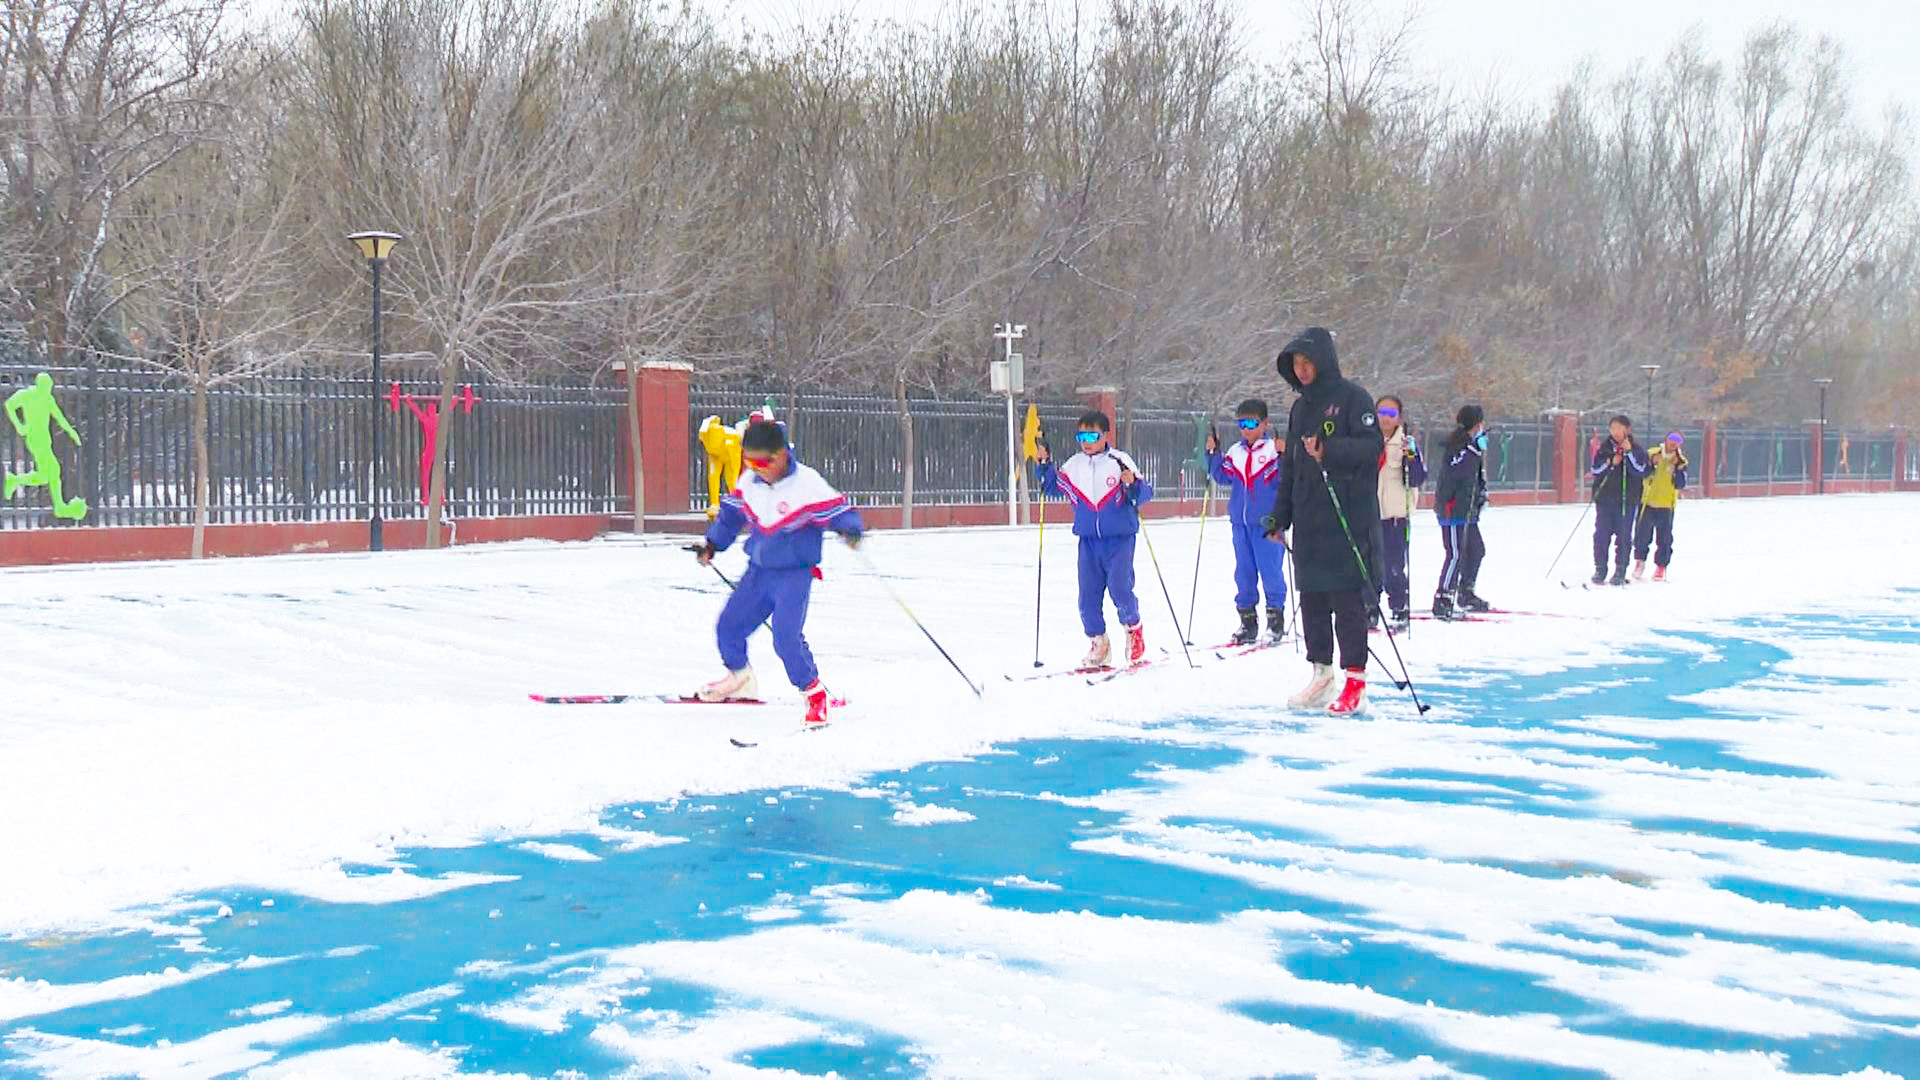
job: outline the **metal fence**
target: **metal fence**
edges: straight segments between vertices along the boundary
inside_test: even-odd
[[[729,426],[768,404],[788,426],[797,454],[860,505],[899,506],[902,494],[901,433],[895,401],[886,397],[695,387],[690,396],[690,430],[712,415]],[[1006,412],[1004,398],[956,400],[911,399],[915,446],[915,502],[919,504],[977,504],[1003,502],[1007,493]],[[1122,411],[1115,434],[1116,444],[1129,453],[1164,497],[1198,497],[1204,489],[1203,443],[1209,420],[1225,442],[1237,437],[1231,413],[1212,416],[1196,411],[1138,408]],[[1502,491],[1548,490],[1551,486],[1552,425],[1528,420],[1491,423],[1487,467],[1490,488]],[[1084,405],[1042,402],[1039,409],[1043,431],[1054,448],[1070,448]],[[1431,462],[1436,461],[1452,422],[1412,420]],[[688,463],[692,508],[704,509],[708,499],[705,456],[696,452]],[[1024,424],[1025,404],[1016,412],[1016,426]],[[1286,416],[1278,415],[1275,427],[1285,429]]]
[[[303,374],[256,379],[212,388],[208,395],[210,519],[213,523],[363,520],[371,514],[372,425],[382,424],[384,470],[381,511],[388,519],[424,516],[420,479],[424,426],[410,412],[376,396],[370,379]],[[440,437],[448,439],[448,508],[453,517],[614,512],[625,392],[583,384],[499,386],[476,381],[474,408],[438,418]],[[0,369],[0,398],[28,385],[41,370],[53,375],[59,405],[82,439],[78,448],[55,426],[55,453],[62,464],[64,497],[84,496],[90,506],[85,525],[191,524],[195,489],[191,388],[183,377],[157,371],[3,365]],[[24,488],[0,505],[0,529],[57,525],[43,489]],[[5,461],[10,472],[23,473],[35,467],[20,439],[13,438]],[[438,386],[401,384],[405,393],[433,395]]]

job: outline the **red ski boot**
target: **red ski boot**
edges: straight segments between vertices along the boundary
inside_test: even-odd
[[[1328,713],[1335,715],[1358,715],[1364,713],[1366,708],[1366,675],[1364,669],[1349,669],[1346,673],[1346,684],[1338,699],[1328,706]]]
[[[829,722],[829,695],[822,683],[816,679],[803,691],[807,701],[808,709],[803,724],[808,727],[825,727]]]
[[[1129,665],[1135,665],[1142,663],[1146,656],[1146,648],[1143,625],[1137,623],[1126,628],[1128,643],[1127,654]]]
[[[1664,566],[1657,566],[1653,575],[1653,581],[1658,582],[1663,582],[1667,580],[1667,568]]]

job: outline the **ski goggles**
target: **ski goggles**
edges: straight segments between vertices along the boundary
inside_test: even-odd
[[[1083,445],[1090,445],[1099,441],[1104,437],[1105,433],[1097,431],[1081,431],[1076,434],[1076,440]]]
[[[1390,405],[1383,405],[1376,408],[1376,414],[1382,418],[1396,419],[1400,417],[1401,413],[1400,408]]]
[[[1253,431],[1259,428],[1265,421],[1254,418],[1243,417],[1237,419],[1237,424],[1240,430],[1247,431]]]
[[[754,468],[768,468],[772,466],[774,462],[772,457],[743,457],[743,462],[747,467]]]

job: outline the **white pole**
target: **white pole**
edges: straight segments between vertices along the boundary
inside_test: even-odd
[[[1009,463],[1008,478],[1008,503],[1009,525],[1018,525],[1019,500],[1018,496],[1019,458],[1012,376],[1013,342],[1024,336],[1025,326],[1015,324],[1010,321],[995,326],[995,336],[1004,341],[1007,378],[1005,390],[1007,397],[1007,438]]]

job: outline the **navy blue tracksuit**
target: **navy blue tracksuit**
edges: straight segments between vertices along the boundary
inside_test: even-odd
[[[1646,453],[1630,436],[1619,465],[1612,462],[1616,447],[1611,440],[1603,441],[1594,452],[1590,472],[1594,487],[1594,508],[1596,523],[1593,545],[1593,556],[1596,573],[1604,573],[1607,567],[1609,547],[1613,547],[1616,571],[1623,574],[1627,567],[1646,476],[1652,467]]]

